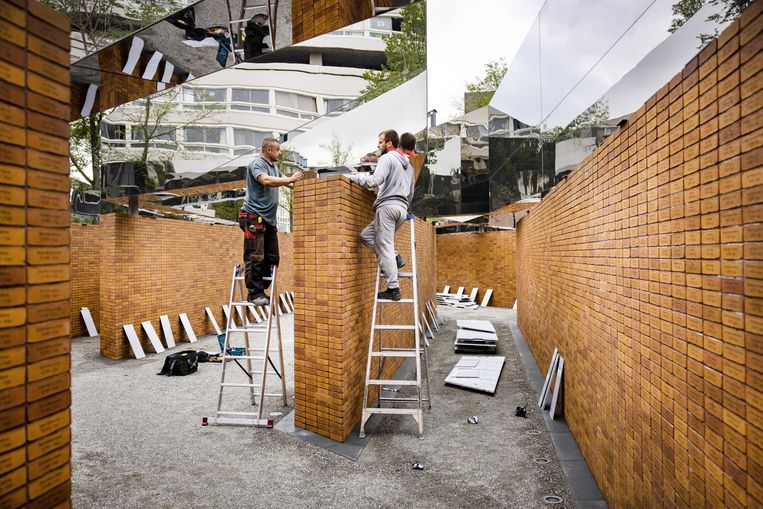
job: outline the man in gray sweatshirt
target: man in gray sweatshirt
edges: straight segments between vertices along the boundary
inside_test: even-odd
[[[395,130],[386,130],[379,134],[379,148],[382,154],[373,174],[353,174],[349,177],[353,182],[370,187],[378,187],[378,194],[373,206],[376,218],[362,232],[360,236],[362,242],[377,255],[379,265],[387,281],[387,290],[378,294],[378,299],[401,300],[398,279],[398,269],[405,264],[401,257],[395,254],[394,245],[395,232],[403,225],[414,193],[414,172],[407,156],[398,153],[399,137]]]

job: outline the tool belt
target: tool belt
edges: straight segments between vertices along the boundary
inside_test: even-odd
[[[268,223],[258,214],[240,210],[239,213],[239,225],[244,233],[246,238],[252,238],[257,233],[264,233],[268,229],[277,231],[277,227]]]

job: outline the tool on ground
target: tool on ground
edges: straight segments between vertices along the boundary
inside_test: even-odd
[[[229,425],[273,427],[273,419],[263,418],[265,397],[281,397],[285,407],[287,402],[283,352],[279,313],[275,312],[277,298],[276,276],[277,268],[273,266],[271,278],[262,278],[272,281],[269,303],[266,308],[268,316],[266,324],[251,323],[247,309],[251,314],[256,312],[252,303],[246,300],[247,290],[244,284],[244,268],[237,264],[233,269],[229,306],[230,311],[227,315],[225,334],[221,338],[222,361],[217,410],[215,417],[203,418],[202,425]],[[235,411],[223,410],[223,397],[225,389],[240,388],[248,389],[251,404],[258,406],[257,411]],[[280,379],[281,385],[281,393],[265,393],[269,365]],[[243,372],[246,378],[243,383],[226,381],[227,371],[231,361],[235,362]],[[280,366],[280,373],[271,359],[269,355],[277,353]],[[272,350],[273,328],[276,333],[276,351]],[[254,346],[259,341],[263,342],[263,346]],[[243,336],[243,345],[234,344],[240,341]],[[236,314],[240,321],[240,326],[236,321]],[[259,381],[254,379],[258,375]]]
[[[410,246],[412,272],[399,272],[399,278],[409,278],[412,282],[413,298],[402,298],[397,301],[377,298],[380,288],[381,268],[377,269],[369,347],[359,438],[365,438],[365,424],[372,414],[412,415],[418,424],[419,435],[423,436],[423,403],[427,402],[431,409],[431,401],[426,347],[422,343],[422,335],[420,325],[416,249],[415,233],[414,228],[415,217],[410,213],[407,217],[410,227]],[[415,362],[415,380],[406,380],[384,379],[384,362],[385,358],[413,358]],[[383,319],[382,306],[406,305],[411,305],[413,324],[384,324]],[[417,395],[413,397],[393,396],[395,397],[382,396],[379,390],[377,407],[370,407],[368,403],[370,386],[375,386],[382,390],[384,386],[413,386]],[[383,339],[383,331],[411,331],[413,340],[413,348],[397,348],[385,347]],[[426,373],[426,398],[422,393],[422,356]],[[384,403],[391,404],[415,404],[415,406],[402,408],[381,405]],[[378,371],[373,371],[375,357],[378,361]],[[376,323],[377,313],[381,323]]]

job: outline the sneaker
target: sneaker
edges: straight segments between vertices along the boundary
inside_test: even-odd
[[[396,254],[396,264],[398,269],[399,269],[405,266],[405,259],[400,254]]]
[[[377,298],[386,300],[399,301],[401,298],[401,294],[399,288],[388,288],[383,292],[378,293]]]

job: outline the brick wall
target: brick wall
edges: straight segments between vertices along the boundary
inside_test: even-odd
[[[465,286],[464,292],[468,295],[474,287],[478,287],[478,303],[481,301],[487,289],[492,288],[494,293],[488,305],[500,307],[512,307],[516,298],[516,233],[513,229],[504,231],[479,233],[465,233],[437,235],[437,290],[441,292],[445,285],[451,286],[451,292],[456,291],[459,286]]]
[[[197,336],[213,332],[213,327],[204,310],[207,306],[214,312],[219,326],[225,326],[221,306],[229,301],[231,271],[234,264],[242,263],[243,247],[243,235],[237,226],[210,225],[185,221],[110,214],[101,217],[100,234],[100,246],[100,319],[99,326],[101,354],[113,359],[132,357],[132,351],[123,332],[123,324],[133,324],[140,338],[145,352],[153,351],[140,323],[148,319],[160,335],[160,315],[169,315],[176,341],[187,341],[178,318],[179,313],[186,313]],[[293,289],[292,246],[290,233],[279,233],[279,244],[282,261],[279,274],[279,293]],[[74,281],[90,276],[86,273],[72,275]]]
[[[70,313],[71,323],[71,336],[76,337],[87,335],[87,331],[80,313],[81,307],[88,307],[98,329],[100,322],[100,301],[99,288],[100,278],[99,274],[100,264],[100,231],[98,225],[71,224],[71,231],[71,309]]]
[[[373,219],[373,193],[341,176],[319,179],[305,180],[297,184],[295,191],[294,239],[296,310],[295,321],[295,425],[343,442],[359,419],[361,414],[377,259],[359,240],[360,231]],[[419,219],[415,224],[421,298],[434,299],[436,258],[434,229]],[[385,304],[383,323],[396,324],[413,322],[411,304]],[[411,267],[409,227],[407,223],[396,235],[395,247]],[[385,346],[414,346],[410,333],[384,334]],[[403,297],[412,296],[411,280],[400,279]],[[385,376],[391,376],[400,364],[389,360],[385,365]]]
[[[763,3],[757,2],[657,93],[518,225],[518,268],[519,322],[541,369],[545,369],[556,346],[565,358],[564,410],[567,421],[611,507],[760,507],[763,502],[763,151],[762,33]]]
[[[0,507],[53,507],[67,503],[70,497],[70,445],[69,228],[68,102],[69,98],[69,24],[66,18],[34,2],[2,0],[0,4],[4,28],[0,32],[0,470]]]

